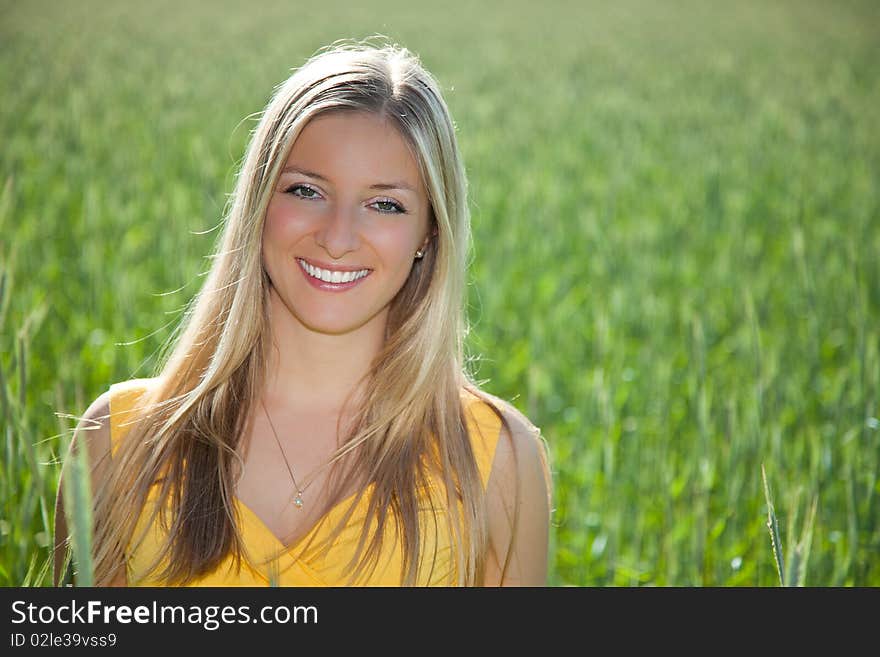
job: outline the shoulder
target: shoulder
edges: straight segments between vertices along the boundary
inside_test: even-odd
[[[540,430],[530,419],[510,402],[495,398],[495,402],[502,416],[502,421],[493,469],[493,476],[501,482],[506,482],[509,487],[515,486],[521,490],[525,487],[528,496],[539,495],[539,499],[549,494],[549,475],[546,445]]]
[[[510,402],[485,391],[462,388],[462,397],[467,413],[476,418],[479,424],[484,425],[491,424],[497,427],[498,439],[497,456],[501,456],[504,452],[521,454],[527,458],[541,458],[545,451],[540,429],[522,412]]]
[[[68,480],[75,482],[82,482],[81,471],[83,466],[87,467],[95,489],[96,479],[100,479],[109,460],[111,445],[109,418],[110,414],[110,394],[109,389],[97,397],[79,418],[62,465],[57,487],[54,527],[53,583],[58,586],[70,581],[72,571],[66,561],[68,551],[65,546],[69,542],[64,500],[65,489],[69,487]]]
[[[120,408],[127,402],[136,402],[148,392],[154,389],[159,380],[158,378],[137,378],[114,383],[109,388],[108,393],[110,398],[111,404],[114,409]]]
[[[90,464],[94,470],[106,457],[110,450],[111,441],[110,436],[110,402],[111,394],[109,389],[97,397],[89,406],[80,418],[72,440],[71,447],[72,451],[81,447],[87,448]]]
[[[109,411],[109,424],[110,438],[114,451],[121,436],[126,433],[132,422],[138,418],[138,410],[148,398],[148,394],[156,388],[159,382],[159,378],[138,378],[115,383],[111,385],[108,391]]]
[[[520,476],[526,474],[533,484],[549,487],[549,474],[546,446],[540,430],[530,419],[510,402],[482,390],[462,387],[462,399],[468,420],[483,434],[493,438],[489,447],[491,459],[491,481],[504,484],[500,488],[509,490]]]
[[[59,478],[55,511],[55,548],[53,581],[57,586],[67,575],[63,572],[66,550],[62,549],[68,539],[68,533],[64,499],[67,480],[80,481],[80,466],[88,467],[93,491],[97,491],[109,473],[119,420],[153,384],[153,379],[134,379],[112,384],[93,401],[78,419]],[[83,456],[86,462],[80,461]]]
[[[487,555],[485,583],[489,585],[544,585],[546,581],[552,486],[547,449],[539,428],[512,403],[483,392],[483,403],[491,406],[498,415],[498,437],[486,491],[489,537],[489,551]]]
[[[71,444],[71,450],[81,447],[87,447],[90,462],[93,469],[103,462],[110,452],[115,431],[124,418],[151,387],[157,379],[133,379],[112,384],[91,403],[79,419]]]

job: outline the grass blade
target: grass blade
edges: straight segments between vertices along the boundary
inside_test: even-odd
[[[784,562],[778,528],[778,524],[773,505],[770,491],[766,476],[764,465],[762,463],[761,470],[765,497],[768,509],[768,520],[767,524],[770,535],[774,558],[781,587],[786,585],[783,575],[784,571]]]
[[[69,471],[65,473],[64,482],[65,512],[70,533],[74,560],[76,565],[76,578],[77,586],[89,587],[94,586],[92,555],[92,504],[89,468],[86,449],[73,449],[69,457]]]
[[[801,537],[796,549],[796,554],[798,554],[800,561],[798,570],[795,573],[795,585],[801,587],[805,586],[806,572],[806,567],[809,557],[814,526],[814,522],[818,503],[818,496],[814,496],[808,518],[805,523]]]

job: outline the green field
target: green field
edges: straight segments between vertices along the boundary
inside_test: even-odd
[[[880,32],[880,6],[873,2],[514,2],[374,3],[359,9],[333,1],[264,3],[255,15],[238,3],[0,2],[0,428],[0,586],[46,585],[55,488],[73,420],[112,382],[151,374],[157,355],[201,281],[248,134],[274,86],[320,47],[338,39],[383,34],[415,51],[441,82],[455,119],[469,175],[474,239],[469,294],[470,350],[478,377],[494,393],[512,400],[541,428],[550,448],[555,488],[550,577],[551,585],[774,586],[780,583],[770,539],[761,465],[772,493],[789,581],[814,586],[880,586]]]

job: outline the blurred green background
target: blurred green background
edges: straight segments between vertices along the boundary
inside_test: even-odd
[[[336,40],[381,34],[415,51],[440,81],[455,119],[470,181],[474,244],[468,303],[472,328],[468,343],[478,378],[494,393],[511,400],[541,427],[550,449],[555,488],[550,585],[772,586],[780,583],[771,547],[761,465],[772,495],[790,580],[816,586],[880,585],[880,410],[880,177],[880,36],[880,5],[874,2],[468,2],[267,2],[41,2],[0,2],[0,419],[3,435],[0,493],[0,585],[46,585],[55,485],[73,421],[55,414],[79,414],[113,382],[151,374],[157,352],[199,284],[248,134],[274,87],[319,48]]]

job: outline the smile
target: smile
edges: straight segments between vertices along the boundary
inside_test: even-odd
[[[368,275],[371,270],[365,269],[350,271],[332,271],[313,266],[304,260],[297,258],[297,261],[308,276],[326,283],[335,284],[341,284],[354,282]]]

